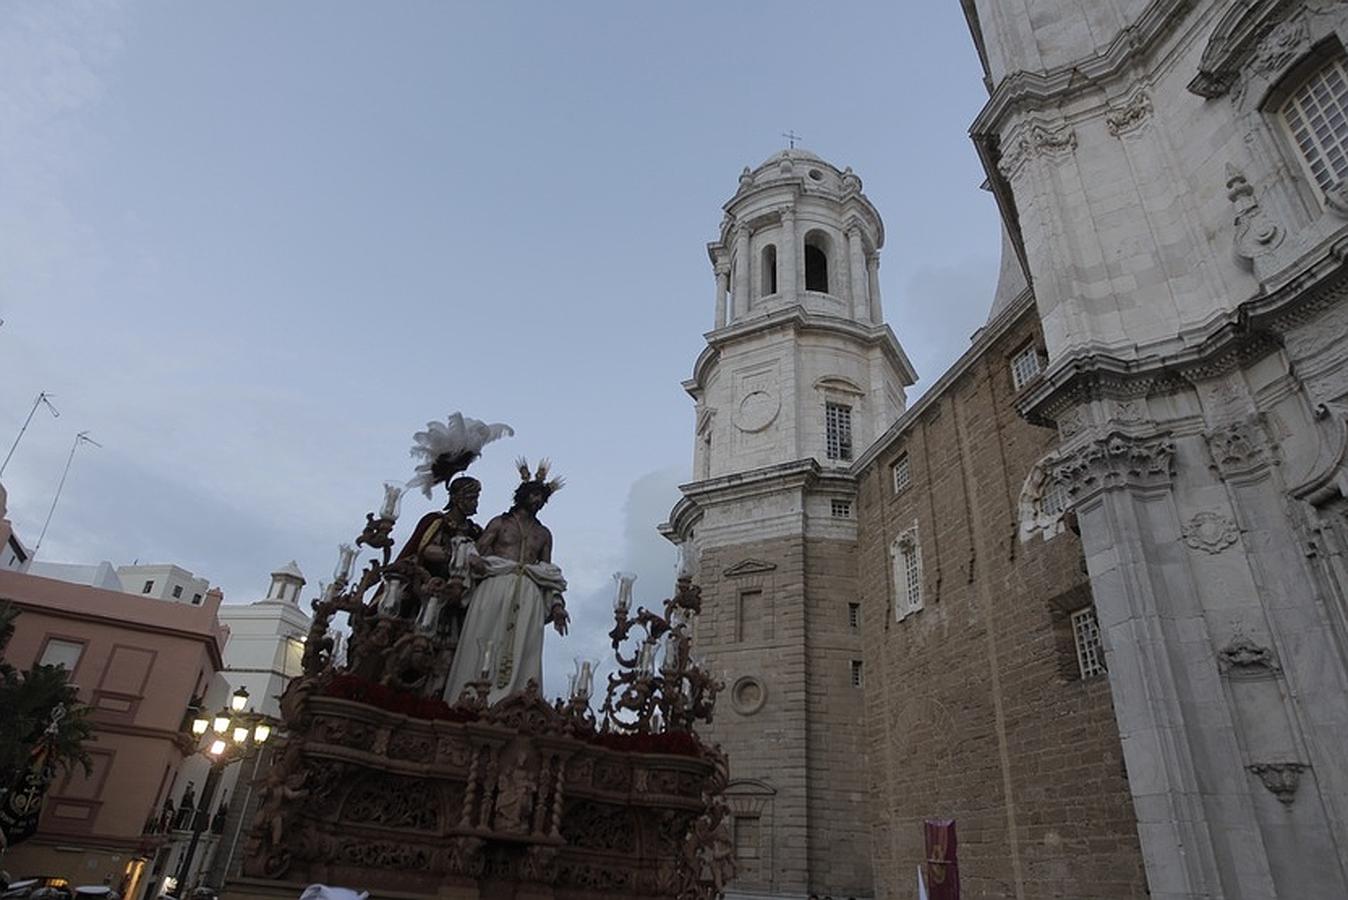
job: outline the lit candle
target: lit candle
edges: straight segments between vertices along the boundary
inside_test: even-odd
[[[612,574],[617,587],[614,604],[614,608],[617,613],[626,614],[631,604],[633,585],[637,577],[635,573],[619,571]]]
[[[396,482],[385,482],[383,486],[384,494],[383,502],[379,514],[379,518],[395,521],[399,516],[401,500],[406,487]]]

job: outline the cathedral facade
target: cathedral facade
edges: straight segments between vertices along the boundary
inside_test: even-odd
[[[877,272],[884,227],[855,174],[793,149],[743,172],[710,255],[716,286],[715,321],[686,388],[696,403],[694,474],[663,530],[672,541],[698,545],[706,602],[696,639],[729,693],[710,735],[730,751],[738,896],[913,897],[922,819],[955,818],[965,890],[986,897],[1348,897],[1348,499],[1348,187],[1348,4],[1326,0],[962,0],[990,94],[971,131],[1004,223],[1003,271],[988,321],[963,357],[909,408],[904,392],[915,376],[882,313]]]

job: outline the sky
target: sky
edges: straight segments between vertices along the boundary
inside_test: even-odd
[[[221,588],[230,604],[260,600],[273,569],[295,558],[315,593],[390,481],[412,476],[411,434],[452,411],[513,426],[517,436],[490,445],[472,472],[485,483],[480,522],[508,507],[516,455],[549,456],[568,484],[542,512],[570,586],[573,635],[548,639],[544,676],[555,693],[574,655],[604,656],[614,570],[636,570],[638,602],[655,605],[671,590],[675,554],[656,532],[690,474],[694,414],[682,388],[714,317],[714,278],[706,253],[743,166],[756,166],[798,133],[801,146],[858,173],[887,226],[879,278],[886,317],[920,373],[911,402],[962,352],[990,309],[1000,250],[997,214],[966,130],[987,96],[959,3],[830,2],[443,2],[10,0],[0,9],[0,453],[7,452],[40,390],[52,394],[59,419],[39,408],[3,476],[15,531],[32,548],[47,516],[76,433],[87,430],[102,447],[80,447],[37,558],[48,562],[177,563]],[[409,495],[397,536],[434,505]]]

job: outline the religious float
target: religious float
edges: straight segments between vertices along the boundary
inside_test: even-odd
[[[302,669],[282,695],[283,732],[271,767],[259,784],[240,876],[227,884],[224,898],[297,897],[308,883],[339,885],[380,897],[499,898],[716,898],[733,871],[724,791],[728,774],[725,755],[697,738],[695,723],[710,722],[719,685],[690,655],[692,618],[700,611],[700,592],[685,564],[662,613],[632,606],[632,575],[616,574],[615,625],[609,636],[617,662],[597,714],[591,706],[596,661],[579,661],[566,699],[546,701],[538,682],[543,625],[567,629],[560,571],[550,564],[551,537],[535,516],[560,482],[522,462],[515,506],[482,529],[472,521],[481,484],[461,474],[489,441],[510,430],[455,415],[419,434],[413,452],[423,458],[413,485],[447,485],[449,506],[422,519],[395,558],[392,534],[403,487],[388,484],[380,514],[370,513],[355,546],[344,546],[334,582],[316,601]],[[377,554],[362,571],[354,566],[362,545]],[[348,620],[345,647],[333,621],[341,613]]]

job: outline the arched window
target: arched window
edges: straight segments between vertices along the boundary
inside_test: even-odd
[[[760,296],[765,296],[776,294],[778,290],[777,271],[777,251],[775,245],[769,244],[762,249],[762,271],[760,287]]]
[[[1322,192],[1328,192],[1348,176],[1348,67],[1340,51],[1304,75],[1279,108],[1279,112],[1298,150],[1305,168]]]
[[[820,231],[811,231],[804,237],[805,287],[807,291],[829,293],[828,257],[829,243],[828,235]]]

